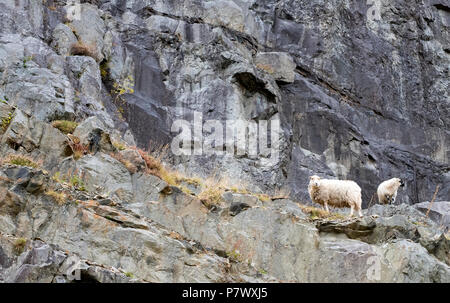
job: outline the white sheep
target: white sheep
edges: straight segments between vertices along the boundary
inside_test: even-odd
[[[404,182],[399,178],[392,178],[381,183],[378,187],[377,192],[379,203],[383,204],[394,203],[395,200],[397,195],[398,188],[404,186]]]
[[[362,202],[361,193],[361,189],[356,182],[348,180],[340,180],[322,179],[318,176],[315,175],[310,177],[308,189],[312,201],[321,205],[324,205],[327,212],[329,212],[328,205],[341,208],[346,207],[350,207],[351,209],[350,216],[352,216],[355,208],[361,218],[362,217],[361,206]]]

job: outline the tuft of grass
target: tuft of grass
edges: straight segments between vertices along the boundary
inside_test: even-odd
[[[126,145],[122,143],[117,141],[113,141],[112,144],[114,147],[120,151],[122,151],[128,148],[127,147]]]
[[[311,206],[307,206],[299,204],[298,204],[300,208],[305,214],[309,215],[312,220],[322,219],[337,220],[345,220],[346,216],[342,214],[338,213],[328,212],[325,210]]]
[[[251,194],[247,189],[243,187],[235,186],[233,185],[228,188],[228,190],[232,191],[233,193],[242,194]]]
[[[65,120],[54,120],[51,125],[56,128],[58,129],[65,134],[72,134],[75,130],[78,125],[78,123],[76,122]]]
[[[163,169],[163,166],[160,159],[154,157],[147,152],[139,148],[136,148],[136,150],[140,155],[146,164],[147,168],[147,173],[154,175],[162,179],[160,171]]]
[[[7,163],[15,165],[28,167],[35,168],[35,169],[41,166],[43,164],[40,162],[35,161],[33,158],[23,155],[19,155],[9,154],[2,162]]]
[[[77,175],[73,175],[70,179],[70,185],[77,189],[78,190],[82,191],[86,191],[85,185],[83,180]]]
[[[263,269],[259,269],[258,271],[261,275],[265,275],[269,273],[267,271]]]
[[[201,192],[199,193],[198,197],[206,206],[217,205],[222,201],[222,197],[225,191],[226,187],[226,179],[217,179],[214,177],[210,177],[203,183]]]
[[[15,253],[19,255],[20,254],[24,251],[25,247],[26,247],[27,241],[25,238],[18,238],[14,243],[14,249]]]
[[[272,197],[273,200],[282,199],[289,199],[290,197],[290,190],[285,188],[280,188],[282,189],[277,189]]]
[[[271,201],[271,197],[269,195],[265,194],[254,194],[254,196],[256,196],[261,202],[265,202],[266,203]]]
[[[177,187],[187,194],[191,195],[194,193],[185,184],[192,185],[200,189],[200,192],[197,196],[207,207],[219,204],[222,200],[223,193],[227,190],[231,191],[235,193],[251,195],[258,198],[261,202],[270,202],[272,199],[269,195],[260,193],[253,193],[248,190],[246,185],[241,182],[238,184],[233,184],[228,178],[224,177],[219,178],[213,175],[204,180],[197,177],[188,177],[177,171],[166,168],[162,163],[162,159],[166,152],[167,146],[162,146],[157,151],[152,153],[136,147],[127,147],[137,151],[146,164],[146,173],[151,174],[165,181],[168,185]],[[130,166],[127,161],[121,158],[121,155],[115,154],[110,155],[123,163],[131,172],[135,172],[135,168]]]
[[[184,176],[180,178],[180,179],[190,185],[197,186],[195,187],[201,186],[202,182],[202,180],[200,178],[196,177],[186,177]]]
[[[178,174],[179,173],[165,168],[166,167],[162,167],[161,171],[160,169],[160,173],[161,179],[162,179],[167,183],[172,186],[178,186],[178,185],[180,181]]]
[[[185,193],[189,195],[192,195],[193,194],[191,190],[185,186],[182,185],[178,187]]]
[[[130,278],[134,278],[134,274],[130,272],[126,272],[125,275]]]
[[[45,195],[49,196],[54,199],[55,203],[56,201],[58,205],[64,205],[67,200],[67,195],[63,193],[59,193],[53,190],[50,190],[45,192]]]

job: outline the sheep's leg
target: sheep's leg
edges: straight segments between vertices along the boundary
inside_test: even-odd
[[[353,217],[354,209],[354,205],[351,205],[350,208],[351,208],[350,217]]]
[[[395,192],[393,196],[391,198],[391,203],[394,204],[397,194],[397,192]]]
[[[358,214],[361,219],[363,216],[361,208],[359,206],[358,210]]]
[[[328,205],[325,201],[325,204],[324,204],[326,212],[330,213],[329,212],[329,210]]]

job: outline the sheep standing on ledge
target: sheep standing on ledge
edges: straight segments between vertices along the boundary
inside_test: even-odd
[[[382,204],[394,203],[395,200],[397,195],[397,191],[399,187],[403,187],[404,186],[404,182],[399,178],[392,178],[381,183],[378,187],[377,192],[379,203]]]
[[[350,207],[351,209],[350,216],[352,216],[355,208],[361,218],[362,217],[361,206],[362,202],[361,193],[361,189],[356,182],[348,180],[338,180],[322,179],[318,176],[310,176],[310,180],[308,190],[312,201],[321,205],[324,205],[327,212],[329,212],[328,205],[341,208],[346,207]]]

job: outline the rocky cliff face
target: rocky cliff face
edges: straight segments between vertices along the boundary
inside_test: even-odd
[[[150,281],[168,282],[177,281],[414,281],[449,282],[448,201],[450,179],[450,100],[448,95],[450,52],[450,4],[444,0],[413,1],[262,1],[228,0],[206,1],[112,0],[108,1],[0,0],[0,102],[2,166],[0,170],[0,281],[70,281],[73,264],[79,264],[82,279],[105,282]],[[247,184],[251,192],[223,187],[214,206],[202,197],[203,183],[189,178],[172,182],[134,146],[153,149],[170,142],[177,133],[172,131],[173,122],[182,118],[192,124],[198,112],[207,120],[280,121],[279,157],[274,164],[266,154],[176,156],[169,153],[165,164],[184,174],[205,178],[217,171],[231,180]],[[359,220],[315,215],[317,210],[309,210],[302,204],[308,203],[307,182],[311,174],[358,181],[362,189],[365,219]],[[404,179],[407,187],[397,196],[396,206],[377,206],[374,194],[379,183],[393,176]],[[290,192],[289,198],[277,196],[279,190]],[[409,205],[431,200],[436,190],[433,204]],[[194,146],[202,139],[193,137]]]

